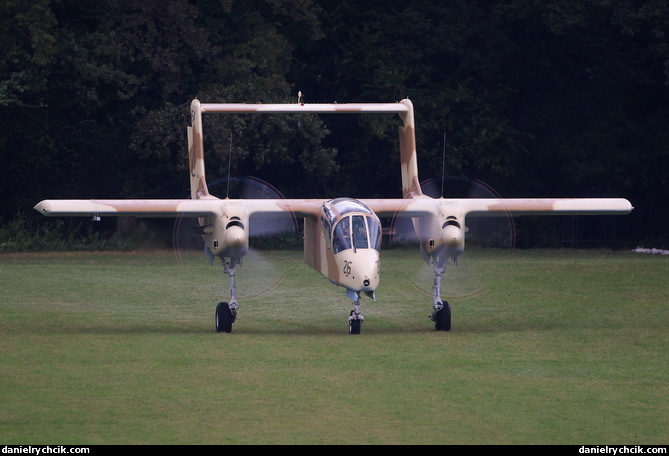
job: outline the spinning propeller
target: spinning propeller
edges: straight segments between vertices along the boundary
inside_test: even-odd
[[[466,226],[460,227],[461,233],[456,234],[466,236],[467,249],[458,257],[457,264],[450,263],[441,286],[441,295],[444,300],[461,299],[477,295],[484,290],[483,283],[472,264],[467,260],[481,248],[497,248],[511,251],[515,245],[515,228],[512,216],[500,217],[483,217],[469,216],[466,220]],[[421,182],[422,193],[433,198],[500,198],[499,194],[484,182],[456,176],[441,178],[434,178]],[[418,240],[410,219],[396,216],[392,221],[390,229],[390,242],[395,245],[404,244],[417,244]],[[415,288],[428,295],[432,295],[433,290],[428,288],[434,276],[433,266],[424,262],[410,281]]]
[[[255,241],[299,232],[297,220],[293,214],[288,212],[279,216],[275,215],[266,218],[259,215],[252,216],[247,228],[250,241],[249,251],[245,254],[245,261],[251,261],[254,267],[245,269],[243,273],[238,275],[240,289],[245,293],[238,298],[248,299],[262,295],[277,286],[285,276],[260,250],[252,248]],[[261,179],[249,176],[220,179],[208,185],[210,192],[219,197],[229,195],[241,199],[284,199],[283,195],[274,187]],[[205,242],[200,235],[201,228],[197,218],[185,217],[181,214],[175,218],[173,229],[173,248],[176,258],[180,260],[183,252],[203,252]]]

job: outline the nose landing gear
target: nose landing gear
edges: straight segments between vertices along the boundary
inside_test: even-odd
[[[349,321],[349,333],[355,335],[360,334],[361,326],[364,319],[360,312],[361,302],[361,298],[358,292],[353,292],[349,290],[347,293],[349,297],[353,302],[354,309],[350,313],[348,321]]]

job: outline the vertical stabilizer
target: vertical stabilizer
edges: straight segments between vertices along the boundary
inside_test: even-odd
[[[203,139],[202,116],[200,101],[194,99],[191,104],[191,118],[192,126],[188,128],[188,139],[189,165],[191,192],[191,199],[197,199],[208,196],[209,194],[205,178],[205,167],[204,162]]]
[[[419,183],[418,174],[414,116],[413,106],[410,100],[406,99],[400,101],[408,107],[407,111],[399,113],[404,125],[399,127],[399,135],[401,166],[402,188],[404,198],[413,198],[411,197],[422,195],[422,191]]]

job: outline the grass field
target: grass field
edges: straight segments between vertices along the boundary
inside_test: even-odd
[[[228,296],[228,283],[218,266],[211,268],[200,254],[184,254],[178,261],[172,252],[123,253],[31,254],[0,255],[0,443],[5,444],[622,444],[667,444],[669,437],[669,258],[628,252],[556,250],[526,251],[472,250],[453,272],[462,275],[463,290],[445,286],[444,295],[471,296],[453,299],[453,331],[437,333],[429,320],[430,298],[416,283],[429,290],[432,282],[416,251],[399,249],[382,252],[382,277],[377,302],[364,301],[362,335],[349,336],[346,321],[351,306],[344,294],[302,263],[300,251],[263,252],[263,258],[247,258],[239,274],[240,316],[231,335],[214,332],[214,305]]]

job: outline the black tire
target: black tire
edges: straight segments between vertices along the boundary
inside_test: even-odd
[[[451,310],[450,306],[448,302],[444,302],[443,308],[436,314],[435,319],[435,329],[438,331],[451,331]]]
[[[234,320],[230,309],[228,303],[224,302],[220,302],[217,306],[215,315],[216,331],[219,332],[231,333]]]
[[[349,320],[349,333],[355,335],[360,334],[361,328],[361,320],[357,319],[353,319],[355,320]]]

